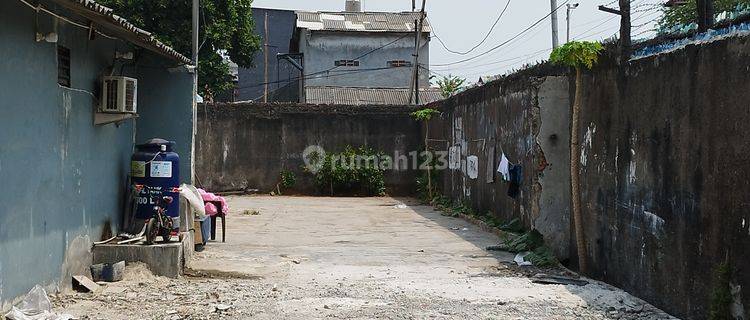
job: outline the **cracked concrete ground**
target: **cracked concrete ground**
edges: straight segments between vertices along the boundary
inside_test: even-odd
[[[197,253],[188,275],[179,279],[169,279],[152,276],[140,266],[130,266],[125,281],[108,285],[102,293],[62,295],[54,297],[55,310],[93,319],[246,319],[251,318],[270,319],[371,318],[404,319],[666,319],[671,317],[650,305],[616,288],[594,281],[584,286],[535,284],[526,276],[539,272],[565,274],[565,270],[555,269],[541,270],[516,267],[511,253],[485,251],[484,247],[499,243],[498,238],[461,219],[443,216],[438,212],[411,199],[377,198],[331,198],[246,196],[228,198],[231,208],[227,226],[227,243],[211,242],[204,252]],[[244,215],[245,210],[257,210],[260,215]]]

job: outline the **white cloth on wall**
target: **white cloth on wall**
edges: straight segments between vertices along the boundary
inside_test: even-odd
[[[501,157],[501,160],[499,166],[497,170],[502,176],[503,180],[507,181],[511,180],[510,179],[509,167],[510,163],[505,154],[503,153]]]
[[[467,157],[467,175],[468,175],[470,179],[477,179],[478,175],[478,170],[479,164],[478,157],[474,155],[472,155]]]

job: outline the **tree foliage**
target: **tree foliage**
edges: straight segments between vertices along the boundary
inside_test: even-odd
[[[339,195],[377,196],[384,195],[386,190],[385,181],[385,164],[378,162],[384,158],[384,153],[367,147],[358,147],[346,146],[343,152],[323,155],[316,153],[310,154],[310,160],[320,169],[312,173],[308,167],[304,169],[313,174],[317,185],[323,191],[328,190],[332,196]]]
[[[412,118],[419,121],[429,121],[432,117],[433,115],[441,113],[438,110],[430,108],[425,108],[411,113]]]
[[[443,77],[443,78],[436,81],[440,89],[442,97],[447,99],[457,93],[462,89],[464,84],[466,80],[457,76],[448,75]]]
[[[598,60],[599,54],[603,49],[602,43],[597,42],[583,41],[573,41],[553,50],[550,56],[550,62],[557,64],[560,64],[575,68],[579,68],[584,67],[588,69],[592,68]]]
[[[664,13],[658,23],[659,30],[664,31],[668,31],[680,26],[689,24],[697,21],[697,0],[689,0],[683,5],[669,7],[664,9]],[[738,5],[742,5],[746,6],[750,5],[750,0],[713,0],[715,13],[719,13],[727,11],[734,11]]]
[[[199,93],[210,98],[231,88],[233,80],[228,66],[218,52],[224,52],[241,67],[252,67],[255,53],[260,47],[260,37],[254,33],[251,4],[253,0],[200,0],[200,23],[199,40],[201,45],[199,53]],[[192,1],[188,0],[99,0],[100,3],[111,8],[119,15],[124,17],[139,27],[151,32],[161,41],[188,56],[192,51],[191,31],[192,27]]]

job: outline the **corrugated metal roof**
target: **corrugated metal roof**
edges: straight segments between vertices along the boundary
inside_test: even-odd
[[[409,89],[405,88],[366,88],[344,87],[311,86],[305,88],[306,99],[306,103],[313,104],[363,105],[409,105]],[[425,104],[437,101],[442,99],[439,89],[433,88],[427,88],[420,91],[420,103]]]
[[[149,32],[141,29],[114,13],[112,9],[99,4],[92,0],[51,0],[54,2],[74,11],[84,17],[96,22],[98,24],[115,30],[129,41],[135,44],[156,52],[185,64],[192,64],[191,60],[158,40]]]
[[[390,32],[413,32],[415,28],[414,21],[420,18],[419,12],[403,12],[399,13],[381,12],[317,12],[297,11],[297,27],[312,30],[349,31]],[[423,28],[423,32],[432,32],[431,27],[425,19]]]

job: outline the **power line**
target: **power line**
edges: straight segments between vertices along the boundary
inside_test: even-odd
[[[502,47],[517,38],[521,36],[541,23],[550,16],[564,6],[570,1],[566,0],[566,1],[530,26],[511,38],[488,50],[482,53],[472,57],[460,60],[455,62],[439,64],[434,64],[431,66],[449,66],[462,63],[473,60],[488,54]]]
[[[407,66],[401,67],[384,67],[363,69],[353,70],[340,70],[341,73],[322,75],[332,70],[326,70],[317,72],[310,74],[304,76],[291,78],[283,80],[279,80],[255,84],[250,85],[246,86],[236,87],[236,89],[241,89],[252,88],[266,85],[267,84],[275,84],[302,80],[330,78],[335,77],[359,73],[402,68],[411,68]]]
[[[451,53],[461,55],[466,55],[472,52],[483,44],[487,40],[494,30],[507,10],[512,0],[508,0],[508,1],[491,27],[487,33],[481,41],[469,50],[464,52],[457,51],[449,49],[442,39],[438,36],[433,27],[433,35],[440,43],[445,50]],[[429,24],[433,25],[432,23]]]
[[[486,66],[494,65],[506,62],[513,61],[530,57],[537,56],[542,53],[547,52],[552,50],[552,47],[540,50],[530,53],[510,58],[506,58],[504,59],[491,62],[467,67],[463,67],[462,70],[474,69]],[[441,71],[446,71],[449,69],[438,69]]]

